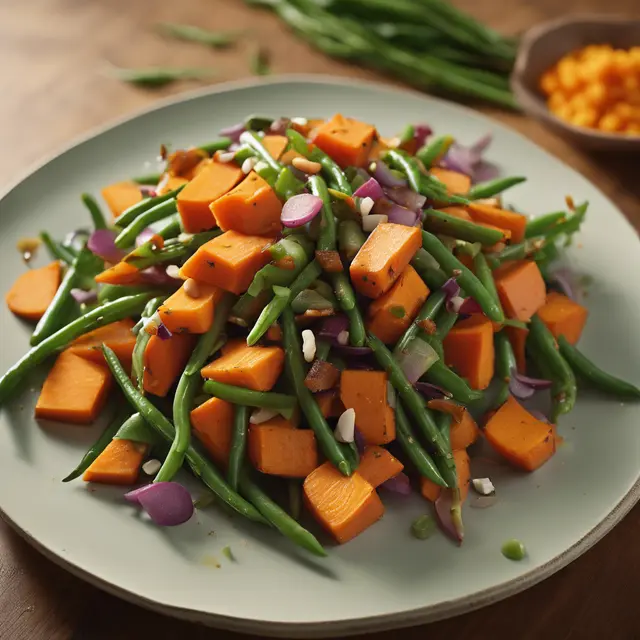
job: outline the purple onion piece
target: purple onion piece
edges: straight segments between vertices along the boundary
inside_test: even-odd
[[[483,160],[482,155],[491,142],[492,138],[490,134],[484,136],[474,144],[469,147],[457,143],[453,143],[443,158],[442,163],[444,166],[452,170],[469,175],[476,182],[475,173],[478,167]]]
[[[567,269],[558,269],[552,274],[553,278],[553,282],[561,291],[565,295],[572,300],[576,300],[576,293],[574,289],[573,274]]]
[[[397,204],[401,206],[412,210],[418,212],[422,210],[426,203],[426,197],[406,187],[392,187],[386,189],[385,192],[388,198]]]
[[[135,242],[135,247],[139,247],[149,241],[155,234],[154,230],[148,227],[147,227],[138,235]]]
[[[287,200],[282,209],[281,216],[281,221],[284,226],[289,228],[298,227],[303,225],[310,221],[321,211],[323,204],[321,199],[314,195],[305,193],[293,196]]]
[[[546,415],[541,411],[533,409],[529,411],[530,414],[537,419],[547,424],[551,424],[550,421]]]
[[[372,353],[371,349],[368,347],[360,347],[345,345],[336,344],[333,348],[347,356],[361,357],[369,355]]]
[[[452,489],[443,489],[434,504],[437,518],[442,529],[448,536],[459,544],[463,542],[464,533],[459,502],[455,505]]]
[[[460,292],[460,287],[457,282],[456,278],[450,278],[442,285],[441,290],[445,292],[447,302],[453,298],[459,296]]]
[[[520,400],[525,400],[530,398],[535,394],[535,389],[530,386],[518,381],[515,377],[511,376],[509,380],[509,390],[512,395],[516,398]]]
[[[172,334],[169,330],[163,323],[159,323],[157,329],[157,333],[158,337],[162,340],[167,340],[171,338]]]
[[[87,304],[93,302],[97,300],[97,294],[95,290],[87,291],[77,288],[72,288],[70,292],[71,295],[77,303],[82,304]]]
[[[285,135],[286,131],[290,124],[290,119],[281,117],[273,121],[269,127],[269,133],[275,135]]]
[[[94,254],[106,261],[113,263],[119,262],[126,254],[126,252],[116,247],[115,240],[117,236],[117,232],[107,229],[99,229],[94,231],[88,239],[87,246]]]
[[[157,187],[153,185],[139,185],[139,189],[141,194],[144,198],[149,198],[156,197],[157,193]]]
[[[416,338],[410,342],[405,351],[402,351],[397,357],[398,364],[411,384],[415,384],[439,358],[438,354],[431,345],[419,338]]]
[[[430,384],[432,383],[418,381],[414,385],[415,389],[424,396],[429,399],[437,399],[448,398],[452,396],[444,389],[436,385]]]
[[[368,197],[375,201],[384,197],[384,193],[380,184],[376,179],[372,177],[355,191],[353,196],[363,198]]]
[[[407,185],[406,180],[399,178],[393,174],[388,166],[382,160],[375,160],[375,169],[372,176],[384,187],[404,187]]]
[[[141,273],[146,281],[151,284],[160,285],[179,285],[182,281],[182,280],[170,277],[166,272],[166,267],[164,268],[159,265],[155,265],[141,271]]]
[[[469,315],[475,313],[482,313],[482,309],[478,302],[473,298],[469,297],[465,298],[461,298],[460,296],[455,296],[446,302],[446,309],[451,312],[463,315]]]
[[[380,486],[388,491],[402,495],[410,495],[412,491],[410,481],[408,476],[400,471],[397,475],[384,482]]]
[[[407,209],[385,198],[377,201],[374,205],[372,212],[375,214],[387,215],[388,221],[397,224],[408,226],[415,226],[418,216],[418,215],[415,211]]]
[[[414,125],[414,139],[417,145],[418,149],[424,145],[427,139],[433,132],[430,126],[423,124]]]
[[[334,316],[328,317],[323,319],[320,328],[318,335],[320,337],[329,339],[335,342],[339,334],[344,331],[348,331],[349,323],[347,316],[339,314]]]
[[[543,390],[551,388],[553,383],[549,380],[530,377],[519,373],[514,367],[511,371],[511,378],[517,380],[521,383],[530,387],[535,390]]]
[[[177,526],[190,519],[194,511],[193,502],[191,496],[185,487],[175,482],[159,482],[150,484],[125,494],[125,498],[132,503],[140,505],[148,514],[153,522],[160,526]]]
[[[231,138],[232,142],[238,143],[240,136],[246,129],[244,123],[238,123],[222,129],[218,132],[220,136]]]
[[[498,178],[500,174],[500,170],[495,164],[485,161],[481,161],[474,167],[473,182],[476,183],[484,182]]]
[[[363,454],[365,450],[367,444],[365,439],[361,432],[360,432],[356,426],[354,433],[354,440],[359,453]]]

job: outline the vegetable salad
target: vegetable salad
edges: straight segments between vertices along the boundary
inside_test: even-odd
[[[381,136],[373,125],[337,114],[329,119],[252,117],[223,131],[216,142],[171,152],[163,147],[164,172],[107,185],[101,194],[113,217],[108,219],[92,195],[81,196],[95,229],[73,231],[63,243],[42,232],[41,239],[54,260],[47,266],[25,270],[5,297],[14,314],[35,323],[29,352],[0,378],[0,404],[8,403],[31,370],[45,362],[52,364],[35,407],[36,418],[83,424],[94,422],[107,406],[115,409],[112,421],[64,481],[74,480],[134,487],[125,497],[160,526],[180,525],[194,513],[190,494],[175,478],[182,469],[193,474],[220,501],[247,519],[273,527],[312,554],[326,554],[316,537],[299,523],[302,507],[340,544],[355,538],[384,515],[384,500],[417,491],[431,504],[443,531],[459,543],[463,538],[463,507],[470,487],[485,496],[495,490],[489,478],[472,478],[469,456],[477,439],[484,438],[511,466],[531,472],[549,460],[557,450],[557,421],[575,405],[578,380],[619,398],[639,399],[639,389],[602,371],[575,347],[589,314],[554,263],[584,219],[588,205],[567,199],[566,209],[531,218],[503,205],[502,194],[525,177],[499,177],[483,156],[489,137],[468,148],[449,135],[435,136],[426,125],[409,125],[391,139]],[[527,409],[523,403],[539,392],[550,392],[552,408],[548,416]],[[264,475],[279,478],[289,497],[288,506],[261,488]],[[422,539],[431,534],[428,516],[412,527]]]

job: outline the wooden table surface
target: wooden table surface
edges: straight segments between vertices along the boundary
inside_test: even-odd
[[[328,59],[296,38],[270,14],[248,8],[239,0],[193,0],[144,2],[133,0],[32,0],[17,2],[0,1],[0,138],[3,152],[0,156],[0,190],[24,172],[25,167],[49,154],[79,134],[142,107],[166,95],[195,86],[185,82],[154,93],[125,85],[104,75],[110,64],[133,67],[156,64],[217,67],[219,82],[249,76],[250,43],[220,54],[192,44],[166,41],[153,32],[152,25],[160,21],[195,23],[211,28],[242,28],[271,52],[273,73],[308,72],[390,81],[374,73]],[[640,590],[640,550],[637,533],[640,529],[640,507],[636,507],[612,533],[569,567],[526,592],[476,612],[404,632],[406,638],[508,640],[610,638],[617,640],[640,638],[640,613],[636,598]],[[160,616],[114,598],[68,574],[30,547],[0,520],[0,639],[42,638],[78,640],[152,638],[247,638],[236,634],[215,631]],[[485,112],[514,127],[586,175],[612,198],[636,226],[640,228],[640,180],[637,161],[627,157],[586,153],[572,148],[536,123],[518,115],[483,107]],[[616,12],[638,17],[638,0],[510,0],[456,0],[458,4],[496,28],[513,35],[543,20],[572,12]]]

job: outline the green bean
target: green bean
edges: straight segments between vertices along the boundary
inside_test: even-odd
[[[80,477],[104,450],[114,437],[131,412],[130,408],[126,404],[118,408],[115,416],[95,442],[93,443],[73,471],[62,480],[62,482],[68,482]]]
[[[499,306],[477,277],[448,250],[437,237],[426,231],[422,231],[423,247],[440,264],[440,268],[450,277],[459,271],[457,280],[461,287],[478,302],[483,311],[489,319],[498,322],[502,322],[504,316]]]
[[[175,198],[184,187],[184,185],[182,185],[176,189],[161,195],[150,198],[144,199],[136,203],[124,211],[116,220],[116,226],[123,228],[129,225],[139,216],[150,209],[154,208],[160,204]]]
[[[513,561],[522,561],[527,555],[526,549],[523,543],[516,539],[509,539],[501,546],[501,552],[504,557]]]
[[[429,515],[421,515],[412,522],[411,529],[412,534],[416,539],[425,540],[431,537],[437,531],[437,524],[433,517]]]
[[[547,241],[552,241],[561,235],[565,234],[569,238],[580,229],[580,227],[585,218],[589,203],[586,201],[576,206],[576,207],[572,214],[563,221],[558,223],[552,227],[543,234]]]
[[[474,256],[473,261],[475,274],[488,293],[492,296],[497,306],[502,310],[500,299],[496,287],[492,271],[483,252],[480,252]]]
[[[175,428],[162,412],[158,409],[134,387],[114,352],[104,344],[102,348],[107,363],[113,375],[128,401],[142,416],[151,427],[168,442],[174,442]],[[240,514],[254,521],[264,522],[264,519],[253,506],[232,490],[213,465],[190,445],[186,453],[186,458],[192,470],[214,494]]]
[[[499,178],[476,184],[477,185],[472,186],[466,196],[469,200],[475,200],[489,198],[497,195],[510,188],[526,181],[526,177],[516,176]]]
[[[255,275],[247,291],[248,294],[255,297],[263,290],[269,290],[274,286],[280,286],[285,287],[291,284],[303,269],[310,262],[311,246],[308,250],[290,236],[289,238],[284,238],[277,243],[278,247],[273,251],[277,253],[277,256],[272,254],[276,261],[281,257],[287,256],[293,260],[294,265],[294,269],[284,269],[279,267],[274,264],[268,264],[261,268]],[[284,252],[284,256],[280,255]]]
[[[103,284],[98,293],[98,302],[101,303],[116,300],[123,297],[144,293],[150,293],[157,296],[163,293],[162,288],[153,288],[148,285],[115,285]]]
[[[174,215],[166,219],[166,223],[157,233],[165,240],[172,239],[178,236],[182,232],[181,222],[179,214]]]
[[[150,173],[152,174],[147,174],[133,177],[130,179],[138,184],[147,185],[157,185],[162,177],[163,173]]]
[[[470,242],[478,242],[484,245],[490,246],[504,240],[504,235],[503,231],[481,225],[471,221],[462,219],[437,210],[428,210],[427,214],[424,221],[424,226],[435,233],[439,233]]]
[[[335,251],[337,244],[336,227],[335,218],[331,206],[331,202],[325,181],[318,175],[314,175],[309,178],[308,184],[312,194],[320,198],[323,204],[321,214],[320,231],[317,244],[317,249],[321,251]]]
[[[132,356],[132,376],[138,389],[144,393],[143,388],[144,364],[144,354],[147,346],[152,336],[144,330],[142,325],[138,332]],[[152,298],[146,305],[141,315],[143,319],[149,318],[154,315],[157,310],[164,301],[166,296]]]
[[[214,380],[207,380],[204,384],[204,391],[209,394],[232,403],[276,410],[289,420],[292,417],[294,410],[297,405],[296,397],[280,393],[255,391],[218,382]]]
[[[436,326],[436,332],[434,337],[441,342],[444,340],[457,321],[459,314],[442,307],[435,320]]]
[[[553,401],[552,421],[557,421],[558,417],[571,411],[575,403],[577,391],[575,376],[570,366],[558,350],[554,337],[536,313],[531,319],[527,341],[531,346],[531,352],[536,354],[548,367],[555,385],[552,391]]]
[[[291,292],[291,300],[295,299],[302,291],[306,289],[318,278],[323,274],[322,269],[317,261],[314,259],[303,269],[294,281],[289,288]]]
[[[238,491],[239,480],[242,469],[244,465],[248,430],[249,416],[249,407],[241,405],[234,405],[234,417],[232,434],[227,474],[227,481],[234,491]]]
[[[254,321],[259,315],[261,311],[269,302],[271,298],[271,291],[264,290],[256,297],[251,296],[245,292],[236,302],[231,312],[231,315],[236,323],[241,323],[241,326],[248,327],[250,323]]]
[[[447,135],[436,138],[427,145],[424,146],[416,152],[416,156],[422,163],[427,170],[441,158],[448,150],[454,140],[451,136]]]
[[[320,360],[327,361],[328,359],[331,348],[331,343],[330,341],[317,338],[316,341],[316,350],[315,359]]]
[[[152,429],[144,419],[139,412],[135,412],[127,418],[114,436],[114,439],[123,439],[146,444],[151,448],[156,447],[161,444],[162,440],[158,434]]]
[[[343,304],[343,309],[349,321],[349,341],[351,346],[358,347],[364,346],[366,339],[366,331],[364,323],[358,307],[346,308]],[[334,274],[333,278],[334,282],[341,276],[346,280],[348,278],[343,274]]]
[[[293,299],[290,306],[294,313],[298,314],[302,314],[310,310],[326,310],[335,308],[333,302],[327,299],[316,291],[310,289],[306,289]]]
[[[127,226],[122,230],[115,240],[115,245],[119,248],[125,248],[133,245],[138,235],[146,228],[152,224],[161,220],[177,212],[177,207],[175,199],[171,199],[163,202],[147,210],[140,214]]]
[[[366,238],[361,226],[354,220],[343,220],[338,225],[338,244],[341,251],[344,255],[347,261],[352,261],[364,243]]]
[[[318,406],[312,394],[304,384],[306,375],[302,359],[301,345],[292,310],[286,307],[282,315],[283,343],[285,350],[285,367],[290,386],[294,390],[301,408],[310,426],[314,432],[324,454],[343,475],[348,476],[353,471],[342,448],[341,448]]]
[[[444,412],[437,411],[435,414],[435,421],[438,428],[443,437],[450,447],[450,433],[452,418],[450,414]]]
[[[316,555],[322,557],[327,556],[326,552],[314,536],[300,525],[264,493],[245,473],[240,476],[240,488],[242,493],[255,506],[265,519],[269,522],[283,535],[291,540],[296,544]]]
[[[494,407],[496,408],[502,405],[509,397],[509,383],[513,370],[517,369],[517,365],[515,355],[511,344],[504,330],[494,335],[495,351],[495,361],[496,375],[499,382],[498,391],[495,398]]]
[[[273,186],[274,189],[279,198],[286,202],[290,198],[302,192],[305,188],[305,184],[295,176],[289,167],[282,167]]]
[[[437,453],[442,459],[443,464],[439,470],[447,485],[453,488],[456,484],[456,476],[455,465],[450,448],[443,439],[434,421],[431,413],[426,407],[423,399],[413,387],[391,353],[382,342],[374,334],[368,334],[367,342],[380,366],[387,372],[389,380],[398,393],[402,401],[413,416],[418,427],[429,444],[434,447]]]
[[[31,337],[30,344],[34,346],[40,343],[56,331],[68,321],[67,314],[74,301],[70,291],[78,284],[81,277],[88,274],[93,276],[101,270],[95,267],[103,262],[91,252],[84,247],[68,269],[49,306],[38,322]]]
[[[197,145],[197,148],[205,151],[209,156],[213,155],[217,151],[223,151],[227,149],[232,143],[231,138],[227,137],[220,137],[220,138],[211,142]]]
[[[452,398],[461,403],[467,405],[482,399],[484,395],[481,391],[474,390],[470,388],[464,379],[459,376],[442,362],[438,361],[432,365],[426,373],[425,377],[428,382],[444,389],[451,394]]]
[[[448,485],[443,478],[430,455],[422,447],[412,431],[410,424],[400,401],[397,400],[395,409],[396,423],[396,435],[398,442],[409,459],[415,466],[421,476],[427,478],[440,486],[446,487]]]
[[[198,80],[207,78],[215,72],[211,69],[205,68],[158,67],[154,66],[143,68],[112,68],[111,73],[113,76],[124,82],[146,87],[160,87],[178,80]]]
[[[542,235],[550,230],[558,223],[566,219],[568,214],[564,211],[556,211],[532,218],[529,219],[526,225],[525,232],[525,238],[531,238],[537,236]]]
[[[60,243],[54,241],[48,233],[44,231],[40,233],[40,238],[43,243],[51,255],[52,258],[60,260],[68,265],[72,264],[76,256],[74,253]]]
[[[244,124],[245,128],[250,130],[257,131],[262,131],[266,132],[270,128],[274,121],[274,118],[257,114],[252,114],[245,119]]]
[[[437,291],[429,296],[416,317],[398,341],[394,349],[393,353],[396,358],[406,349],[413,339],[420,336],[422,330],[419,323],[429,320],[433,320],[436,315],[444,303],[446,298],[445,292],[441,291]]]
[[[576,347],[569,343],[565,337],[561,335],[558,339],[558,343],[561,354],[568,363],[578,377],[587,381],[595,388],[609,394],[622,399],[640,399],[640,389],[632,384],[605,372],[583,354]]]
[[[296,151],[307,158],[320,164],[322,169],[329,178],[331,182],[335,184],[337,190],[347,195],[351,196],[353,192],[347,176],[331,157],[316,147],[311,151],[309,151],[308,145],[304,137],[296,131],[292,129],[287,129],[286,134],[289,139],[292,146]]]
[[[274,159],[264,146],[257,134],[251,131],[246,131],[241,134],[240,140],[242,144],[248,145],[255,153],[258,158],[278,173],[280,172],[283,167],[278,161]]]
[[[93,223],[95,229],[106,229],[108,226],[104,215],[97,202],[90,194],[84,193],[81,196],[82,201],[88,210],[92,219]]]
[[[291,293],[289,288],[273,286],[274,298],[265,306],[253,327],[247,337],[247,345],[251,346],[257,343],[277,320],[284,309],[289,303]]]
[[[446,274],[440,269],[438,264],[427,251],[421,248],[416,253],[410,263],[414,267],[431,291],[441,288],[448,278]]]

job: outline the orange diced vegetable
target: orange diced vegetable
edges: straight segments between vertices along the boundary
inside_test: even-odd
[[[467,210],[464,206],[455,206],[440,207],[440,211],[454,217],[469,221],[471,220],[471,216]]]
[[[357,471],[361,476],[375,488],[397,475],[403,470],[404,465],[398,460],[388,451],[382,447],[378,446],[367,446],[360,459]]]
[[[60,263],[56,261],[44,267],[23,272],[15,281],[5,297],[7,305],[14,314],[30,320],[39,320],[45,312],[53,299],[60,284],[61,277],[60,270]]]
[[[105,403],[112,381],[111,374],[105,365],[95,363],[68,352],[63,352],[58,357],[53,367],[46,378],[35,408],[35,416],[39,418],[81,424],[92,423],[97,417]]]
[[[367,163],[370,151],[376,132],[373,126],[337,114],[318,128],[313,139],[314,144],[327,154],[343,168],[350,166],[362,167]]]
[[[258,425],[250,425],[248,437],[248,455],[253,465],[261,472],[266,474],[287,477],[303,478],[310,474],[318,465],[318,455],[316,441],[313,431],[306,429],[302,430],[262,424]]]
[[[87,469],[82,477],[85,482],[94,482],[115,485],[131,485],[136,483],[140,469],[148,448],[146,444],[124,439],[113,439]]]
[[[544,281],[537,264],[531,260],[522,260],[520,261],[511,261],[502,265],[493,272],[497,290],[501,303],[508,318],[516,319],[522,321],[529,321],[534,314],[544,305],[546,296],[546,289]]]
[[[138,269],[130,263],[124,262],[120,262],[107,269],[95,276],[96,283],[119,285],[129,285],[142,284],[144,281],[144,277]]]
[[[210,229],[217,225],[209,207],[212,202],[231,190],[244,176],[242,170],[232,163],[210,162],[201,170],[197,174],[177,196],[177,205],[184,229],[187,233],[196,233]]]
[[[402,225],[390,223],[384,223],[376,226],[356,255],[350,267],[350,276],[355,289],[363,295],[373,298],[377,298],[389,290],[408,264],[422,244],[421,231],[416,227],[409,227]]]
[[[475,421],[468,410],[464,409],[462,419],[458,422],[452,420],[450,428],[450,438],[452,451],[465,449],[475,442],[479,436],[480,432]]]
[[[232,230],[249,235],[275,235],[281,230],[280,216],[282,211],[282,203],[268,183],[255,172],[251,172],[242,182],[229,192],[215,200],[211,205],[210,209],[219,227],[223,230]]]
[[[215,462],[223,467],[227,465],[231,443],[231,439],[234,411],[233,404],[218,398],[213,397],[191,411],[190,417],[194,433],[204,446]]]
[[[382,517],[384,510],[382,502],[373,487],[357,471],[349,477],[343,476],[330,462],[326,462],[308,475],[303,484],[303,489],[306,503],[310,511],[322,526],[340,543],[344,543],[354,538]]]
[[[182,267],[179,276],[185,279],[191,277],[198,281],[215,285],[225,290],[238,294],[244,293],[249,286],[256,272],[270,261],[270,255],[267,249],[273,243],[272,239],[259,236],[245,235],[232,231],[228,231],[203,245],[196,252]]]
[[[556,431],[554,426],[537,419],[519,404],[515,398],[510,395],[507,400],[489,419],[484,430],[485,437],[495,450],[513,465],[528,471],[532,471],[543,465],[556,451]]]
[[[518,372],[524,375],[526,374],[526,342],[529,330],[521,327],[505,327],[507,336],[511,344],[515,357]]]
[[[453,451],[453,456],[456,468],[457,482],[457,486],[460,492],[460,498],[463,503],[468,494],[471,476],[470,471],[469,457],[465,449]],[[421,487],[421,492],[424,498],[432,502],[436,502],[443,488],[426,478],[420,477]]]
[[[493,327],[491,321],[482,315],[478,314],[456,323],[446,337],[443,343],[446,364],[453,367],[461,376],[467,378],[472,388],[477,389],[486,389],[494,375],[494,356]]]
[[[275,160],[279,160],[283,154],[288,144],[288,139],[286,136],[276,135],[265,135],[261,141],[263,145],[269,153]]]
[[[111,211],[114,217],[118,217],[128,208],[141,201],[143,198],[139,185],[132,181],[123,181],[108,186],[102,189],[101,193],[102,197]]]
[[[159,396],[166,396],[173,384],[181,374],[195,345],[195,336],[188,334],[179,334],[175,333],[171,338],[164,340],[155,335],[151,337],[145,349],[144,356],[144,364],[143,385],[144,391]]]
[[[429,290],[422,279],[411,265],[407,265],[391,289],[372,302],[369,307],[367,327],[368,331],[376,335],[379,339],[388,344],[395,344],[413,320],[429,294]]]
[[[510,211],[487,205],[471,202],[468,206],[469,213],[475,222],[488,224],[504,230],[509,230],[511,233],[511,239],[513,243],[519,243],[523,241],[527,219],[524,215]]]
[[[135,323],[130,319],[125,319],[104,326],[87,333],[73,340],[66,351],[98,363],[104,363],[104,356],[101,348],[103,343],[113,350],[125,369],[129,369],[131,364],[133,351],[136,341],[136,336],[131,332]]]
[[[375,445],[386,444],[395,439],[395,419],[394,414],[387,402],[387,373],[380,371],[344,370],[341,375],[340,392],[341,399],[346,409],[354,409],[356,426],[367,443]]]
[[[331,390],[314,394],[314,398],[320,409],[322,414],[325,418],[332,417],[338,417],[343,413],[345,409],[337,389]]]
[[[183,185],[187,184],[188,180],[185,178],[171,175],[168,173],[164,173],[161,178],[156,188],[156,194],[159,196],[173,191]]]
[[[538,315],[557,340],[562,334],[570,344],[576,344],[580,337],[587,319],[588,312],[586,308],[560,293],[552,291],[547,294],[545,303],[538,311]]]
[[[284,361],[284,350],[277,346],[264,347],[260,346],[247,346],[243,339],[238,345],[204,367],[201,371],[203,377],[213,379],[217,381],[258,391],[268,391],[274,386],[282,372]]]
[[[448,195],[464,195],[468,193],[471,187],[471,180],[468,175],[458,172],[438,167],[434,167],[430,169],[430,174],[442,182],[446,186]]]
[[[179,289],[159,307],[158,312],[161,320],[167,329],[173,333],[186,333],[201,334],[207,332],[213,323],[215,306],[224,292],[214,285],[198,283],[198,297],[194,298],[186,293],[184,286]]]

